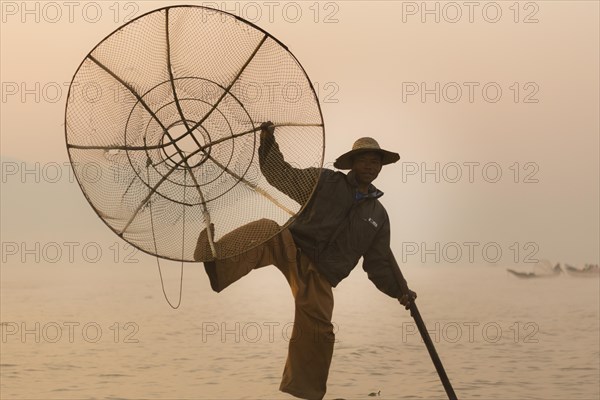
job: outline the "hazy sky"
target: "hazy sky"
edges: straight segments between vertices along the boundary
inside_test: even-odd
[[[186,4],[215,5],[249,19],[281,40],[298,58],[319,91],[326,129],[326,162],[331,163],[360,136],[372,136],[402,157],[399,163],[385,167],[376,184],[386,193],[382,200],[391,217],[394,251],[409,264],[421,265],[422,245],[433,250],[438,242],[443,263],[455,257],[456,243],[463,253],[457,263],[469,263],[467,242],[474,242],[474,263],[484,264],[494,255],[482,256],[482,247],[492,242],[504,252],[499,264],[522,263],[526,254],[572,264],[599,261],[599,6],[597,2],[475,2],[471,9],[461,3],[427,2],[428,12],[421,2],[382,1],[378,2],[194,2]],[[101,40],[127,19],[176,2],[82,2],[70,7],[64,2],[20,2],[2,1],[1,50],[2,241],[70,240],[112,237],[110,232],[91,210],[75,182],[69,183],[65,172],[58,185],[35,183],[31,174],[21,184],[21,163],[62,164],[68,161],[62,124],[69,82],[82,59]],[[439,183],[433,172],[422,176],[423,169],[439,170]],[[57,232],[55,226],[64,220],[70,221]],[[425,264],[435,263],[434,256],[428,255]]]

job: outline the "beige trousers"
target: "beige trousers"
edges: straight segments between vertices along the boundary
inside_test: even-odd
[[[310,260],[296,248],[290,232],[285,228],[271,239],[242,255],[205,264],[213,289],[219,292],[254,269],[270,265],[274,265],[282,272],[289,284],[295,300],[295,319],[291,338],[289,344],[288,355],[283,374],[280,390],[300,398],[312,400],[321,400],[326,392],[326,384],[333,352],[334,338],[333,326],[331,322],[334,302],[331,285],[316,269]],[[261,220],[251,224],[276,224],[268,220]],[[226,240],[227,236],[242,233],[233,231],[218,242]],[[241,226],[238,231],[246,228]]]

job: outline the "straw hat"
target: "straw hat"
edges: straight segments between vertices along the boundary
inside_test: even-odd
[[[381,148],[376,140],[370,137],[363,137],[355,141],[351,151],[346,152],[336,159],[334,166],[339,169],[352,169],[352,157],[358,154],[366,152],[379,152],[382,156],[382,165],[385,165],[397,162],[400,158],[399,154],[382,149]]]

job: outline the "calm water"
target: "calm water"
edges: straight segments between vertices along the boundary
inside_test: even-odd
[[[220,294],[212,293],[200,264],[185,266],[183,303],[179,311],[170,310],[163,297],[154,263],[99,266],[2,266],[1,317],[2,322],[1,399],[147,398],[154,399],[292,399],[277,390],[284,363],[293,314],[292,298],[284,279],[272,266],[256,271]],[[419,296],[419,306],[459,398],[470,399],[594,399],[600,398],[599,345],[599,280],[595,278],[571,278],[566,276],[535,280],[520,280],[508,275],[501,267],[406,267],[404,273]],[[378,292],[359,267],[335,290],[337,339],[326,398],[364,399],[372,392],[380,392],[379,399],[444,399],[444,392],[410,316],[395,301]],[[176,300],[179,268],[172,264],[165,267],[167,292]]]

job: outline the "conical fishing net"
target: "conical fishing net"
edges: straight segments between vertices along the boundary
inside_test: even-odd
[[[66,109],[65,126],[68,153],[80,187],[94,210],[115,233],[142,251],[167,259],[193,261],[198,236],[210,223],[214,224],[214,237],[210,230],[211,243],[251,222],[266,218],[283,227],[303,207],[308,199],[294,200],[268,183],[259,166],[260,124],[271,120],[275,126],[275,137],[285,161],[295,168],[322,167],[324,145],[324,126],[317,97],[303,68],[287,48],[265,31],[233,15],[208,8],[191,6],[175,6],[152,11],[122,26],[99,43],[82,62],[71,83]],[[273,235],[272,231],[261,232],[261,223],[251,229],[235,231],[234,242],[215,249],[217,258],[231,257],[248,250]],[[313,193],[317,178],[283,182],[292,189],[302,188],[307,193]]]

